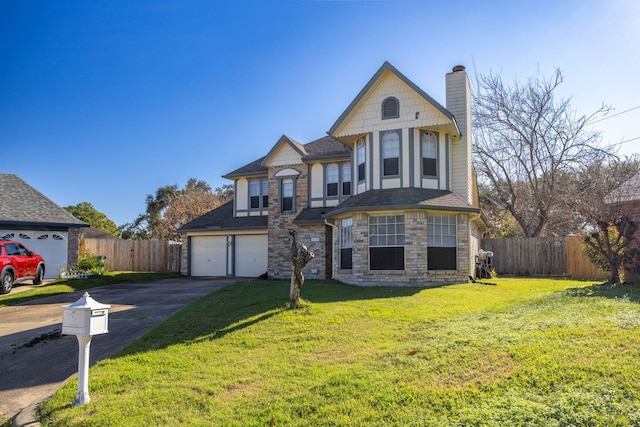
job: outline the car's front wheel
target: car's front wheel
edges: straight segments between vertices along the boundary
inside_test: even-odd
[[[9,271],[4,271],[0,276],[0,294],[6,294],[10,292],[13,286],[13,276],[11,272]]]
[[[44,274],[44,267],[43,265],[39,265],[37,269],[35,277],[33,280],[33,285],[40,285],[42,282]]]

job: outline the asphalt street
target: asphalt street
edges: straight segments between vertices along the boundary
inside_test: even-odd
[[[62,307],[77,301],[86,291],[72,293],[44,298],[16,306],[0,308],[0,361],[2,368],[0,379],[0,419],[14,417],[14,426],[35,426],[34,411],[38,404],[51,395],[78,372],[78,342],[75,336],[61,335]],[[90,296],[100,303],[109,304],[109,333],[93,336],[90,347],[90,364],[111,356],[164,320],[171,314],[191,302],[218,289],[237,281],[239,279],[193,278],[174,278],[147,282],[110,285],[88,290]]]

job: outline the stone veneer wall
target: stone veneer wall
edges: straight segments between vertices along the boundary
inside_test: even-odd
[[[180,267],[180,271],[182,275],[188,275],[190,266],[189,265],[189,250],[190,238],[186,234],[182,234],[181,257]]]
[[[353,245],[352,262],[352,270],[339,270],[340,249],[339,244],[340,228],[338,219],[334,232],[334,246],[333,256],[336,274],[335,278],[346,283],[366,286],[377,285],[422,286],[435,286],[443,284],[464,283],[468,281],[469,271],[469,221],[467,215],[461,214],[457,215],[458,225],[458,271],[428,271],[426,258],[427,248],[427,226],[426,221],[427,211],[405,211],[405,271],[370,271],[368,259],[368,214],[356,213],[352,215],[353,220],[352,241]]]
[[[70,227],[68,230],[68,247],[67,268],[73,268],[77,267],[77,263],[79,258],[79,241],[80,229],[76,227]]]
[[[287,279],[291,276],[291,265],[289,260],[290,244],[289,230],[297,230],[297,243],[306,245],[309,250],[314,252],[315,258],[302,270],[306,278],[326,279],[327,275],[326,262],[326,238],[325,225],[294,225],[293,221],[307,205],[309,186],[308,167],[301,165],[273,167],[269,168],[269,208],[268,241],[269,250],[268,257],[268,274],[270,278]],[[278,180],[275,175],[278,171],[292,168],[300,172],[295,182],[295,212],[280,212]],[[311,273],[311,269],[318,269],[318,274],[314,276]],[[318,242],[311,240],[317,238]]]

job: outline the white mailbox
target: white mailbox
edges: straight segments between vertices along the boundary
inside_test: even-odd
[[[86,291],[81,299],[72,304],[62,307],[63,311],[62,334],[69,335],[73,335],[90,336],[100,334],[108,333],[108,313],[110,305],[99,303],[90,296]]]

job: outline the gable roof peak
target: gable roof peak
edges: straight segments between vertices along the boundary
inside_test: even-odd
[[[455,123],[455,119],[452,113],[434,99],[398,70],[389,62],[385,61],[345,110],[331,127],[327,133],[333,136],[341,125],[345,122],[349,115],[377,83],[386,71],[389,71],[421,97],[435,108],[448,119]]]

